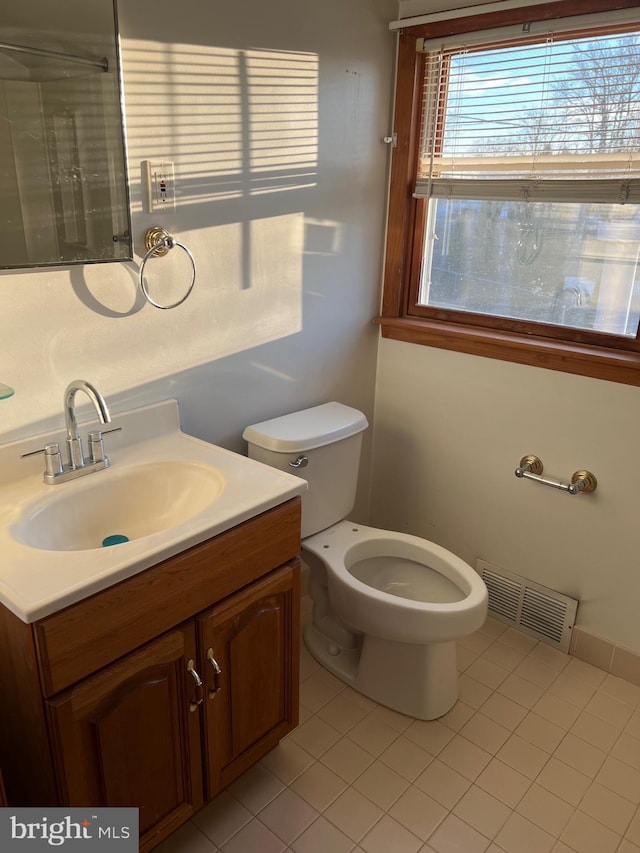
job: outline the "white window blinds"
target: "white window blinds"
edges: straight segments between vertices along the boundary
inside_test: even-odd
[[[493,36],[491,43],[427,50],[424,95],[424,112],[416,197],[617,203],[640,202],[640,25],[626,25],[613,28],[519,37],[503,41]]]

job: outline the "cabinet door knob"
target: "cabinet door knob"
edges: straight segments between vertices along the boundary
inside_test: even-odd
[[[189,659],[187,666],[187,671],[194,679],[196,687],[196,698],[190,700],[189,707],[190,711],[193,712],[197,710],[198,706],[202,703],[204,698],[203,693],[203,683],[195,667],[195,663],[193,659]]]
[[[209,689],[208,696],[210,698],[214,698],[217,693],[221,690],[221,686],[219,682],[219,677],[222,673],[222,671],[214,656],[212,647],[207,650],[207,660],[210,662],[213,669],[213,687]]]

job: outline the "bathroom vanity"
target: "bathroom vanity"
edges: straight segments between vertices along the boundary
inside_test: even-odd
[[[297,724],[298,684],[300,499],[296,498],[62,611],[27,625],[3,607],[0,616],[0,676],[6,701],[2,751],[9,802],[16,805],[139,806],[140,851],[149,850],[197,811],[207,801],[270,750]]]
[[[9,805],[138,806],[141,852],[150,850],[277,744],[298,722],[300,495],[305,486],[300,480],[180,433],[175,403],[154,408],[152,426],[144,409],[116,420],[123,430],[115,438],[111,469],[59,486],[41,486],[41,472],[23,477],[19,462],[0,488],[0,686],[4,716],[0,730],[0,759]],[[115,488],[113,513],[104,502],[99,512],[116,519],[122,497],[118,483],[149,482],[157,492],[156,467],[148,482],[149,466],[161,466],[167,477],[194,464],[215,470],[220,486],[203,509],[198,503],[189,517],[177,516],[173,500],[165,517],[156,506],[152,533],[144,526],[130,542],[106,548],[87,546],[74,530],[42,540],[49,516],[41,513],[60,503],[74,512],[79,494],[82,510]],[[94,521],[83,517],[84,532]],[[31,537],[25,545],[24,522]],[[146,507],[155,506],[149,493]]]

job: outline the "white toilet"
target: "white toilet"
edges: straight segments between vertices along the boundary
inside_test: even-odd
[[[487,616],[487,592],[484,582],[470,566],[449,551],[419,537],[372,528],[345,520],[354,505],[363,430],[368,426],[365,416],[356,409],[332,402],[246,427],[243,436],[248,442],[249,456],[279,469],[294,472],[308,481],[309,488],[302,498],[302,555],[310,570],[310,594],[313,601],[313,620],[304,633],[306,647],[323,666],[360,692],[386,706],[413,717],[428,720],[444,715],[457,700],[456,639],[478,630]]]

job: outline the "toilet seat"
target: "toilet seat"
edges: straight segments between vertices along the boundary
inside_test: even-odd
[[[434,543],[412,535],[374,528],[346,521],[340,522],[302,541],[302,546],[321,560],[326,567],[330,601],[337,614],[351,630],[397,642],[415,643],[446,642],[473,632],[484,622],[487,612],[487,591],[482,579],[469,565],[452,553]],[[424,566],[427,582],[432,572],[442,577],[440,585],[450,590],[448,600],[416,600],[376,586],[380,579],[366,578],[367,564],[384,576],[384,560],[385,556],[398,563],[410,563],[410,572],[414,577],[418,566]],[[422,585],[428,589],[428,582]]]

